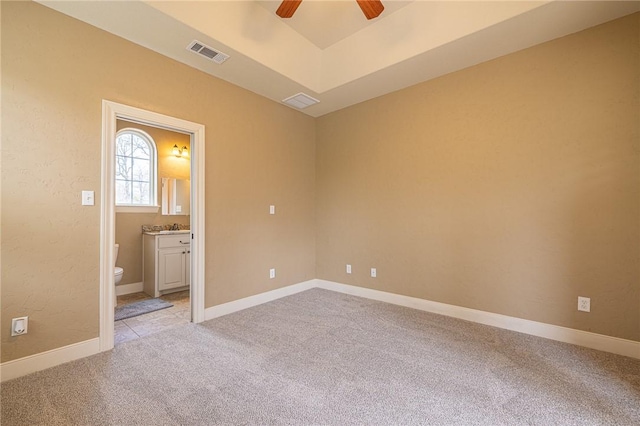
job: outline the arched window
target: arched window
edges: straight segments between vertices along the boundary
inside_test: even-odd
[[[156,188],[156,163],[156,146],[151,136],[141,130],[128,128],[120,131],[116,135],[115,155],[116,197],[116,206],[156,206],[157,193]]]

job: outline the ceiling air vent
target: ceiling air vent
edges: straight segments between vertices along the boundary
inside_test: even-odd
[[[300,109],[302,109],[320,102],[320,101],[310,96],[303,93],[299,93],[283,100],[282,102],[286,104],[294,107]]]
[[[214,49],[196,40],[195,40],[187,46],[187,49],[192,51],[198,54],[203,56],[208,59],[219,64],[221,64],[226,61],[230,56]]]

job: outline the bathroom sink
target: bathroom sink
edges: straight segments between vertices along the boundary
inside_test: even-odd
[[[162,230],[164,231],[159,231],[159,234],[187,234],[191,232],[190,230]]]

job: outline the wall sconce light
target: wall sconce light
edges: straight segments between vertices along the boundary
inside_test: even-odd
[[[173,154],[174,155],[179,158],[182,157],[188,158],[189,157],[188,148],[185,146],[182,147],[182,149],[179,149],[177,145],[174,145],[172,152]]]

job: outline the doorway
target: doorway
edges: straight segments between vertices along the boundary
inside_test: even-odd
[[[116,190],[115,185],[116,169],[115,152],[118,121],[167,130],[189,136],[190,144],[190,210],[189,231],[184,235],[180,235],[180,239],[190,239],[190,264],[186,272],[190,281],[189,294],[190,320],[196,323],[204,321],[204,126],[199,124],[109,101],[103,100],[102,170],[101,201],[100,298],[100,351],[110,350],[114,345],[114,324],[115,286],[114,282],[116,214]]]
[[[191,173],[191,135],[162,128],[153,127],[118,119],[117,123],[115,163],[116,181],[115,248],[115,280],[116,298],[114,336],[115,345],[190,322],[190,235],[191,199],[190,187]]]

